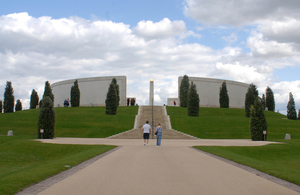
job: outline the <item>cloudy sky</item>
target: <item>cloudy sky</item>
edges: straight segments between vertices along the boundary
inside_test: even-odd
[[[6,81],[12,81],[16,100],[21,99],[24,108],[28,108],[32,89],[36,89],[41,98],[46,80],[52,83],[62,80],[87,77],[127,75],[127,96],[137,97],[137,103],[141,105],[148,103],[149,80],[153,77],[155,84],[155,104],[159,105],[166,104],[168,97],[178,97],[178,76],[186,75],[196,77],[205,77],[232,80],[248,83],[254,83],[258,88],[260,96],[269,85],[275,95],[276,109],[285,114],[289,91],[293,93],[297,110],[300,106],[300,1],[292,0],[186,0],[148,0],[144,1],[136,0],[112,0],[108,1],[82,0],[73,1],[69,0],[13,0],[0,3],[0,94],[4,93]]]

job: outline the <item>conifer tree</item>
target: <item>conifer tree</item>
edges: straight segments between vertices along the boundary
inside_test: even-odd
[[[22,104],[20,100],[21,99],[18,99],[15,107],[15,111],[19,111],[22,110]]]
[[[199,96],[197,92],[196,86],[192,81],[190,88],[188,92],[188,108],[187,106],[188,112],[188,116],[199,116],[199,103],[200,101]]]
[[[3,111],[3,103],[1,99],[0,101],[0,113],[4,112]]]
[[[9,113],[14,111],[14,103],[15,99],[13,94],[14,92],[13,90],[11,81],[7,81],[7,82],[4,95],[4,113]]]
[[[119,88],[119,84],[118,86],[116,78],[113,78],[112,81],[116,87],[117,101],[117,106],[119,106],[120,100],[120,96],[119,93],[120,95]]]
[[[56,116],[54,108],[52,99],[48,96],[45,96],[43,99],[42,104],[40,110],[38,124],[38,138],[42,138],[41,137],[40,129],[44,129],[43,138],[48,139],[53,139],[54,137],[55,126]]]
[[[71,107],[79,107],[80,105],[80,92],[78,84],[78,80],[76,79],[73,86],[71,88],[71,95],[70,93],[71,101],[70,99],[71,103]]]
[[[267,86],[266,93],[266,106],[269,112],[270,111],[275,111],[275,103],[273,91],[268,87]]]
[[[180,107],[187,107],[188,97],[188,92],[190,87],[189,80],[188,76],[186,75],[185,74],[181,82],[179,95],[180,101]]]
[[[250,112],[251,117],[250,121],[250,125],[251,139],[254,141],[262,141],[264,140],[264,136],[263,131],[267,131],[267,124],[265,116],[261,98],[259,97],[257,97],[253,105],[251,105]]]
[[[289,119],[296,120],[297,118],[297,114],[296,112],[294,99],[292,94],[290,91],[289,96],[289,101],[287,105],[287,118]]]
[[[298,120],[300,120],[300,108],[298,111]]]
[[[222,86],[220,88],[219,98],[220,108],[229,108],[229,99],[226,83],[226,82],[225,80],[222,84]]]
[[[250,111],[251,105],[253,105],[255,101],[258,96],[258,90],[257,90],[255,85],[253,83],[251,84],[250,84],[247,92],[245,96],[245,115],[246,117],[250,117]]]
[[[54,95],[53,95],[51,86],[48,80],[47,82],[46,80],[45,85],[43,97],[44,98],[40,101],[39,106],[40,107],[42,107],[43,102],[42,102],[45,97],[48,96],[50,97],[54,105]]]
[[[262,104],[265,111],[266,108],[266,99],[264,94],[262,94]]]
[[[106,114],[109,115],[116,115],[117,113],[117,100],[116,87],[112,81],[109,86],[109,87],[105,103],[106,103]]]
[[[37,92],[33,89],[31,94],[30,101],[30,109],[36,109],[36,107],[39,103],[39,97]]]

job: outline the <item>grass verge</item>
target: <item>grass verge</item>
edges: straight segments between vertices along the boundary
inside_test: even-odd
[[[116,147],[117,146],[93,145],[72,145],[50,144],[41,143],[36,141],[32,141],[27,137],[20,136],[20,137],[15,136],[13,137],[0,136],[0,195],[14,194],[23,189],[31,185],[39,182],[51,176],[59,173],[67,169],[64,165],[69,165],[72,167],[79,164],[84,161],[103,153]]]

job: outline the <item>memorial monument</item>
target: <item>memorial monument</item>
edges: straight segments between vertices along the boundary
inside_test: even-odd
[[[154,82],[153,78],[151,78],[150,83],[150,87],[149,100],[149,104],[150,106],[154,105]]]

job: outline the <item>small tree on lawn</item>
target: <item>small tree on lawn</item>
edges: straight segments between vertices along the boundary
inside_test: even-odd
[[[180,102],[180,107],[187,107],[188,97],[188,92],[190,87],[189,80],[188,76],[186,75],[185,74],[181,82],[180,89],[180,96],[179,94]]]
[[[1,99],[0,101],[0,113],[2,113],[3,109],[3,103]]]
[[[300,108],[298,111],[298,120],[300,120]]]
[[[261,98],[259,97],[258,96],[253,105],[251,105],[250,112],[251,117],[250,121],[250,125],[251,139],[254,141],[260,141],[264,140],[264,136],[263,131],[267,131],[267,124],[265,116]]]
[[[220,88],[219,99],[220,107],[223,108],[229,108],[229,99],[226,83],[226,82],[225,80],[222,84],[222,86]]]
[[[120,98],[119,92],[120,94],[119,89],[119,84],[118,86],[116,78],[113,78],[112,81],[114,84],[116,88],[117,102],[117,106],[119,106]]]
[[[15,99],[13,94],[14,92],[13,90],[11,81],[7,81],[7,82],[4,94],[4,113],[9,113],[14,111],[14,103]]]
[[[79,107],[80,103],[80,92],[78,84],[78,80],[76,79],[73,86],[71,88],[71,95],[70,93],[71,101],[70,99],[71,103],[71,107]]]
[[[48,80],[47,82],[46,80],[45,85],[43,97],[44,98],[40,101],[39,106],[40,107],[41,107],[43,103],[42,104],[43,99],[47,96],[51,98],[51,99],[54,104],[54,94],[52,93],[52,89],[50,84]]]
[[[188,92],[188,116],[199,116],[199,103],[200,101],[199,96],[197,92],[196,86],[192,81],[190,88]]]
[[[253,84],[254,83],[250,84],[247,92],[245,96],[245,115],[246,117],[250,117],[250,111],[251,105],[253,105],[258,96],[258,90],[257,90],[255,85]]]
[[[43,99],[41,108],[40,109],[38,124],[38,138],[42,138],[41,137],[40,129],[44,129],[43,138],[48,139],[52,139],[54,138],[54,134],[55,126],[56,116],[54,108],[52,99],[48,96],[45,96]]]
[[[296,112],[294,99],[292,94],[290,91],[289,96],[289,101],[287,105],[287,118],[289,119],[296,120],[297,118],[297,114]]]
[[[270,111],[275,111],[275,103],[273,91],[268,87],[267,86],[266,93],[266,106],[269,112]]]
[[[264,94],[262,94],[262,104],[265,111],[266,108],[266,99]]]
[[[116,88],[113,82],[111,82],[109,86],[109,87],[105,103],[106,103],[106,114],[109,115],[116,115],[117,113],[117,99]]]
[[[37,92],[33,89],[31,94],[30,101],[30,109],[36,109],[36,107],[39,103],[39,97]]]
[[[20,100],[21,99],[18,99],[15,107],[15,111],[19,111],[22,110],[22,104]]]

